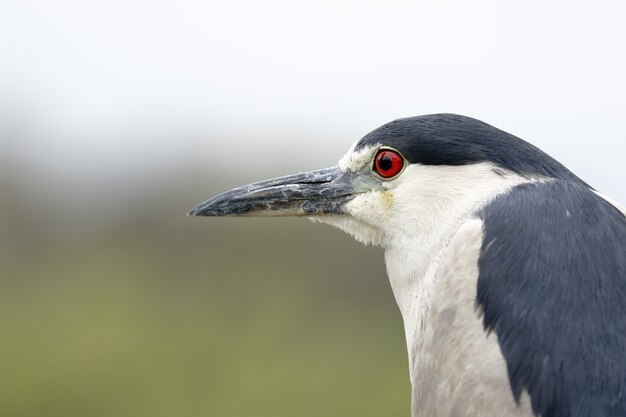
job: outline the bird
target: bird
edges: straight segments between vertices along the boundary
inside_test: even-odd
[[[363,243],[383,248],[387,274],[403,320],[411,386],[411,416],[416,417],[530,416],[553,417],[626,417],[626,209],[585,182],[567,168],[534,145],[482,121],[464,116],[446,113],[403,118],[386,123],[358,140],[334,167],[267,180],[239,187],[210,198],[190,211],[188,216],[301,216],[339,228]]]

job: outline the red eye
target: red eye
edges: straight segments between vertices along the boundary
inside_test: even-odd
[[[375,158],[374,168],[378,174],[384,178],[390,178],[396,176],[402,169],[404,164],[404,160],[402,156],[397,152],[392,150],[384,149],[379,151]]]

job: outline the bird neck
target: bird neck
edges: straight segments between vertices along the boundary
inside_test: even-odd
[[[385,259],[387,271],[394,294],[404,321],[405,334],[412,374],[417,353],[417,347],[428,330],[429,322],[425,319],[433,303],[434,292],[445,293],[446,289],[439,288],[444,284],[439,275],[443,261],[455,263],[449,253],[450,243],[464,225],[477,218],[476,213],[497,196],[507,192],[517,185],[533,180],[510,173],[501,174],[487,164],[479,165],[465,167],[465,175],[447,176],[456,179],[440,187],[441,194],[432,196],[427,195],[418,200],[421,205],[429,197],[432,201],[426,206],[413,206],[414,216],[401,216],[403,221],[391,226],[398,238],[386,241],[390,244],[385,246]],[[399,202],[403,207],[410,207],[411,201]],[[405,191],[404,196],[411,195]]]
[[[413,380],[413,366],[417,352],[417,344],[420,339],[427,324],[425,318],[431,306],[433,293],[437,284],[436,278],[441,260],[450,241],[458,228],[458,224],[450,224],[426,234],[405,239],[403,244],[387,248],[385,252],[385,261],[389,278],[394,295],[403,319],[411,372],[411,379]]]

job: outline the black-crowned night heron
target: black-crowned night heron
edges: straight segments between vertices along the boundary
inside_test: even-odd
[[[414,416],[481,416],[610,417],[626,416],[626,216],[624,208],[590,187],[557,161],[525,141],[475,119],[449,114],[439,114],[395,120],[366,135],[332,168],[264,181],[237,188],[212,198],[188,213],[195,216],[303,216],[341,228],[361,242],[384,247],[388,275],[404,321],[413,391],[412,412]]]

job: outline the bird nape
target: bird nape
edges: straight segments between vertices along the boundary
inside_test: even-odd
[[[364,243],[383,247],[388,275],[404,321],[409,358],[413,416],[477,416],[610,417],[626,416],[626,210],[589,186],[561,164],[528,142],[475,119],[451,114],[437,114],[395,120],[367,134],[343,156],[336,167],[264,181],[237,188],[207,200],[189,212],[189,216],[302,216],[338,227]]]

